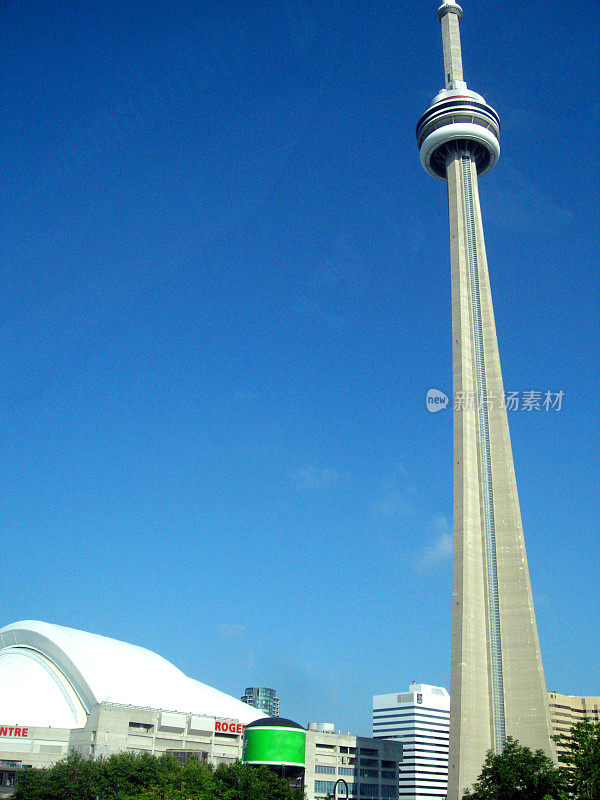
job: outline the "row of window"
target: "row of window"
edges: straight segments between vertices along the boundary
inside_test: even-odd
[[[377,784],[363,783],[359,784],[355,783],[348,783],[348,797],[366,797],[379,796],[383,798],[396,798],[398,790],[397,787],[392,785],[382,785],[380,789]],[[315,793],[333,793],[335,782],[333,781],[316,780],[314,788]],[[343,784],[338,784],[338,796],[345,796],[340,793],[345,792]]]
[[[334,781],[327,781],[317,780],[315,783],[315,792],[333,793]],[[359,784],[347,783],[349,796],[358,796],[359,790]],[[344,792],[343,784],[338,784],[338,797]]]
[[[374,778],[378,777],[378,770],[370,768],[342,767],[337,767],[337,774],[343,776],[361,777]],[[315,774],[336,775],[336,767],[325,765],[315,765]],[[381,778],[394,780],[396,775],[395,770],[381,770]]]
[[[389,731],[382,731],[378,732],[379,736],[384,737],[387,735],[395,737],[397,741],[401,741],[403,744],[412,743],[419,745],[431,743],[431,744],[435,743],[439,746],[443,746],[437,743],[443,743],[448,744],[449,740],[449,736],[435,736],[431,734],[417,733],[413,734],[405,740],[400,738],[401,734],[392,730]],[[402,735],[407,735],[404,731]]]
[[[410,726],[418,727],[419,728],[429,726],[436,726],[446,730],[449,728],[449,724],[448,720],[436,718],[422,719],[409,718],[403,719],[397,719],[393,717],[383,717],[373,721],[373,726],[374,730],[384,726],[388,727],[392,726],[400,728]]]
[[[435,711],[436,714],[444,714],[448,717],[450,716],[450,712],[440,708],[430,708],[427,706],[394,706],[391,708],[377,708],[373,709],[373,716],[383,713],[385,711],[396,711],[399,715],[402,711],[407,714],[421,714],[425,711]]]

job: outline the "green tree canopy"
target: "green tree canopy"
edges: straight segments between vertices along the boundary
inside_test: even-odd
[[[568,736],[555,737],[567,748],[565,753],[559,756],[559,761],[566,766],[562,771],[569,796],[575,800],[600,800],[600,725],[594,723],[589,720],[584,720],[575,725]]]
[[[464,793],[463,800],[560,800],[564,797],[563,790],[564,780],[561,772],[550,758],[541,750],[534,751],[508,736],[503,752],[497,755],[488,751],[480,776],[472,788]]]
[[[266,767],[257,768],[237,762],[230,765],[221,765],[215,770],[210,766],[193,759],[183,764],[168,756],[157,757],[147,754],[120,753],[106,759],[90,760],[73,753],[48,769],[27,769],[19,773],[14,800],[96,800],[97,796],[104,800],[301,800],[302,794],[289,788],[289,784]]]

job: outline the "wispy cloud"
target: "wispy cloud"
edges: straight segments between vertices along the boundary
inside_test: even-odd
[[[344,475],[340,472],[334,469],[327,467],[319,467],[313,464],[306,464],[295,472],[293,478],[295,486],[298,490],[305,491],[330,491],[335,489],[339,489],[344,482]]]
[[[218,627],[218,633],[221,638],[226,640],[230,640],[238,638],[247,630],[243,624],[227,623],[221,623]]]
[[[400,464],[397,474],[385,482],[379,489],[375,496],[373,503],[373,510],[377,516],[390,517],[408,513],[411,508],[411,499],[414,493],[414,488],[410,485],[408,473],[404,467]]]
[[[433,526],[435,534],[425,549],[421,558],[417,564],[417,571],[421,573],[428,572],[440,566],[449,560],[452,556],[453,542],[452,535],[449,524],[445,516],[441,515],[437,515],[434,520]]]

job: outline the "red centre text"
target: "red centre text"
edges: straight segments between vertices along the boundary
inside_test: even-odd
[[[28,727],[16,727],[0,726],[0,736],[28,737]]]

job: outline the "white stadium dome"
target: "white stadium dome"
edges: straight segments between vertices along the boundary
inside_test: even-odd
[[[188,677],[166,659],[144,648],[106,637],[40,621],[25,620],[0,628],[0,705],[2,720],[35,727],[76,728],[83,727],[92,708],[99,703],[111,703],[233,719],[245,724],[265,716],[262,712],[220,691]]]

